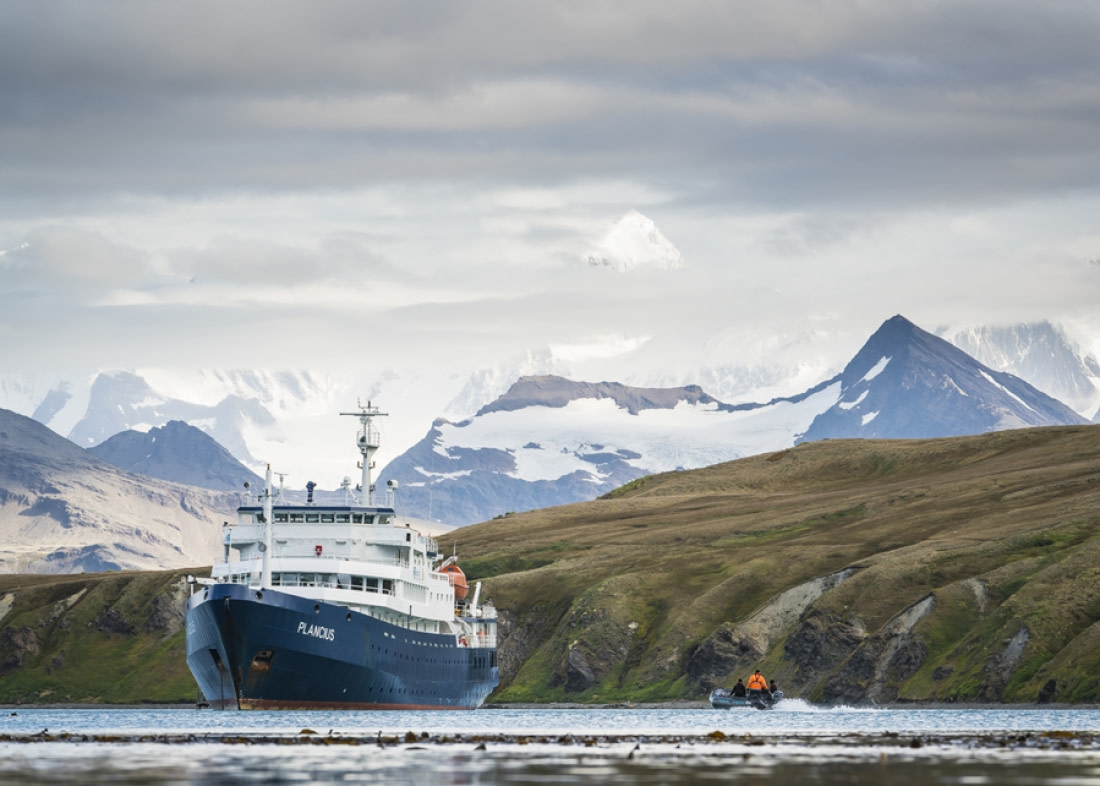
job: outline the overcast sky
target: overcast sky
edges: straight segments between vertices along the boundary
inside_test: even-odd
[[[757,340],[813,332],[834,337],[848,358],[883,321],[900,312],[930,331],[944,325],[1052,319],[1100,343],[1100,5],[1092,2],[640,2],[186,2],[5,2],[0,13],[0,371],[30,371],[147,366],[299,368],[400,357],[409,363],[477,366],[551,346],[565,357],[614,355],[650,342],[691,356],[704,344],[737,354]],[[584,261],[619,218],[633,209],[648,217],[683,257],[682,267],[593,267]]]

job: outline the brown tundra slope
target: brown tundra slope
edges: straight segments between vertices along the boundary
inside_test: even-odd
[[[515,514],[458,531],[439,546],[456,550],[470,577],[484,581],[483,592],[500,610],[502,683],[495,701],[641,701],[704,698],[713,686],[727,686],[759,666],[790,695],[826,703],[1100,701],[1100,449],[1100,426],[1023,429],[947,440],[825,440],[693,471],[649,476],[593,502]]]

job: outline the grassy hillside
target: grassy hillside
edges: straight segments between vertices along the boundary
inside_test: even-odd
[[[182,607],[187,594],[186,571],[168,571],[51,576],[0,575],[0,703],[87,703],[196,702],[198,689],[186,666]]]
[[[606,702],[704,698],[712,685],[727,685],[759,666],[790,694],[816,701],[855,703],[873,701],[1100,702],[1100,426],[1005,431],[976,437],[921,441],[826,441],[693,471],[650,476],[592,502],[509,516],[455,532],[460,563],[500,610],[502,683],[492,700]],[[183,571],[69,576],[0,576],[0,702],[194,702],[197,690],[184,664],[183,602],[187,592]],[[449,554],[451,537],[439,544]]]
[[[970,701],[1100,701],[1100,427],[1066,427],[999,432],[975,437],[920,441],[825,441],[693,471],[646,477],[594,502],[510,516],[462,530],[456,536],[461,563],[502,611],[505,673],[496,701],[605,701],[698,698],[759,666],[791,694],[827,701],[965,700]]]

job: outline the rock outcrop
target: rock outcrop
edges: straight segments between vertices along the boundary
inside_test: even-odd
[[[734,676],[752,671],[769,652],[775,643],[792,633],[811,604],[825,593],[836,587],[855,572],[853,567],[803,583],[783,592],[739,623],[724,625],[703,641],[688,660],[686,670],[688,676],[699,684],[701,690],[708,692],[716,687],[729,686]],[[831,648],[832,644],[826,642],[825,647]]]

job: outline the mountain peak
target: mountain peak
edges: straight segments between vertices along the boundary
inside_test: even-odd
[[[132,430],[116,434],[99,445],[89,449],[90,453],[122,469],[147,476],[203,488],[225,491],[238,490],[246,480],[259,485],[263,482],[256,474],[246,468],[223,447],[205,432],[180,420],[171,420],[161,427],[155,427],[144,433]]]
[[[652,220],[635,210],[630,210],[619,219],[597,244],[596,248],[583,258],[591,266],[611,268],[621,273],[640,267],[651,267],[667,270],[684,268],[684,259],[672,243],[666,239]]]
[[[955,436],[1028,426],[1081,424],[1087,422],[1063,404],[1013,375],[988,368],[949,342],[919,328],[903,316],[895,315],[880,326],[840,374],[841,392],[835,405],[818,415],[800,441],[845,437],[882,438],[925,438]]]

